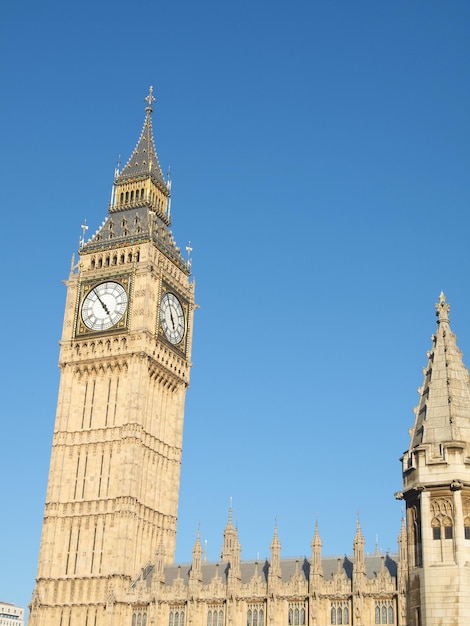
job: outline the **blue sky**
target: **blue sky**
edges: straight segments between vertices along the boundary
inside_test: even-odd
[[[3,294],[2,453],[0,457],[0,599],[27,606],[34,586],[58,383],[57,358],[65,295],[64,285],[85,217],[94,232],[106,215],[116,160],[127,160],[140,134],[149,84],[155,87],[154,130],[163,171],[171,164],[173,184],[173,233],[182,249],[191,240],[197,299],[191,387],[187,396],[177,560],[188,561],[199,524],[209,560],[218,558],[231,497],[244,558],[267,557],[276,517],[284,556],[308,555],[317,515],[325,555],[350,554],[358,510],[368,550],[395,550],[402,509],[392,494],[401,488],[400,456],[406,447],[426,355],[435,326],[434,305],[442,289],[451,304],[451,323],[463,352],[470,351],[469,220],[470,5],[467,1],[349,0],[273,2],[83,2],[76,4],[6,0],[2,6],[1,152],[3,232],[1,251]]]

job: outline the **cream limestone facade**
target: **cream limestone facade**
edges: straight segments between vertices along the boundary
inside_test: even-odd
[[[150,91],[143,130],[136,147],[125,168],[115,178],[113,199],[106,219],[96,234],[81,246],[79,263],[73,264],[67,283],[67,295],[59,361],[61,376],[36,585],[31,608],[30,626],[125,624],[127,609],[113,602],[125,596],[137,572],[162,547],[167,564],[174,560],[185,396],[189,382],[194,294],[188,263],[183,259],[169,229],[169,184],[164,180],[155,150],[151,122],[153,96]]]
[[[174,564],[185,394],[189,383],[195,287],[190,278],[190,263],[184,260],[170,232],[170,185],[160,169],[152,132],[152,89],[149,93],[142,133],[126,166],[116,174],[108,216],[90,240],[81,242],[79,263],[71,263],[60,352],[61,377],[36,585],[30,608],[30,626],[308,626],[391,624],[397,626],[461,626],[470,624],[469,559],[470,541],[470,384],[448,323],[448,307],[442,295],[438,307],[439,324],[430,356],[409,449],[403,457],[403,491],[396,496],[405,500],[407,512],[398,536],[398,554],[366,554],[359,521],[352,542],[351,557],[324,558],[318,525],[314,528],[309,558],[281,559],[281,543],[275,527],[268,561],[241,561],[241,548],[230,508],[219,562],[206,562],[198,534],[189,563]]]

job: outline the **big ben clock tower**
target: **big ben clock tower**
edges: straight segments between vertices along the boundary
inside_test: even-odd
[[[67,297],[60,351],[60,384],[36,585],[31,606],[30,626],[108,626],[124,623],[125,610],[119,607],[133,578],[159,550],[167,563],[174,559],[185,395],[189,382],[194,294],[189,265],[182,257],[170,230],[170,186],[162,174],[155,147],[152,129],[153,95],[150,87],[142,132],[127,165],[116,174],[108,215],[95,235],[81,245],[79,263],[72,268],[67,284]]]

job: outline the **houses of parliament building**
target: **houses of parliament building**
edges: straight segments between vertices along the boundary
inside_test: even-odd
[[[310,626],[391,624],[397,626],[468,626],[470,622],[470,380],[449,324],[449,305],[442,293],[436,306],[437,327],[430,347],[409,447],[402,457],[403,490],[395,496],[404,501],[406,512],[398,537],[398,553],[366,555],[360,524],[356,527],[351,557],[325,558],[318,526],[313,529],[309,558],[283,559],[276,527],[271,541],[269,560],[244,562],[230,508],[219,562],[206,562],[198,535],[188,565],[174,563],[185,396],[189,384],[195,295],[190,266],[180,253],[170,229],[170,186],[160,168],[152,131],[153,96],[151,88],[146,100],[143,129],[128,163],[116,174],[108,214],[99,230],[80,246],[78,262],[74,261],[69,275],[59,361],[60,382],[36,583],[30,607],[29,626]]]

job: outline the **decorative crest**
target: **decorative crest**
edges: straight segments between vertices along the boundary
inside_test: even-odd
[[[153,86],[149,86],[149,93],[146,97],[145,99],[147,102],[146,112],[151,113],[153,112],[152,102],[156,101],[155,100],[155,98],[153,95]]]

